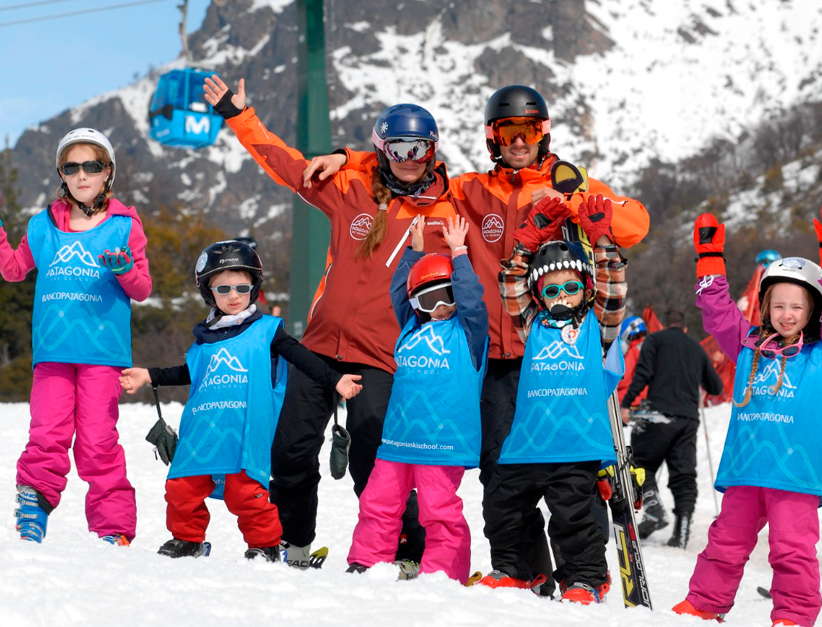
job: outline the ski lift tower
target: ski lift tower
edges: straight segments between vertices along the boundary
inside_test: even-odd
[[[297,0],[299,34],[297,122],[297,147],[307,159],[329,153],[331,149],[329,110],[325,61],[324,22],[324,0]],[[294,337],[300,338],[305,330],[314,293],[325,271],[327,252],[330,236],[330,226],[327,218],[321,212],[305,203],[295,194],[293,205],[292,249],[290,275],[289,328]]]

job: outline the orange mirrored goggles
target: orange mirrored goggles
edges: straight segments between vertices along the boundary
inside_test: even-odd
[[[531,117],[512,117],[496,120],[491,123],[491,133],[495,142],[502,146],[508,146],[514,143],[517,137],[521,137],[526,144],[532,144],[539,143],[543,139],[550,128],[550,121]]]

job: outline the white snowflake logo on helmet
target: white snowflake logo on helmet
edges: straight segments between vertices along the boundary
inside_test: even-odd
[[[380,127],[380,132],[381,134],[385,134],[386,133],[388,129],[388,125],[387,122],[383,122],[381,126]]]

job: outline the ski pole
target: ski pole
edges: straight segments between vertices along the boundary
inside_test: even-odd
[[[716,477],[714,473],[710,444],[704,412],[704,406],[701,398],[700,401],[700,413],[706,445],[708,461],[711,478],[713,499],[716,513],[715,518],[718,518],[719,514],[719,507],[715,489],[713,487],[714,482],[715,484]]]
[[[407,230],[387,261],[385,266],[389,268],[394,259],[401,249],[405,242],[409,233],[410,233],[412,228],[416,225],[419,220],[419,215],[415,216]]]

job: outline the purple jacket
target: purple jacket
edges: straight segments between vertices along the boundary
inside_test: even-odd
[[[746,339],[753,326],[744,317],[736,304],[730,297],[727,279],[725,275],[709,275],[701,278],[695,287],[696,293],[696,306],[702,310],[703,329],[714,337],[723,353],[735,363]]]

